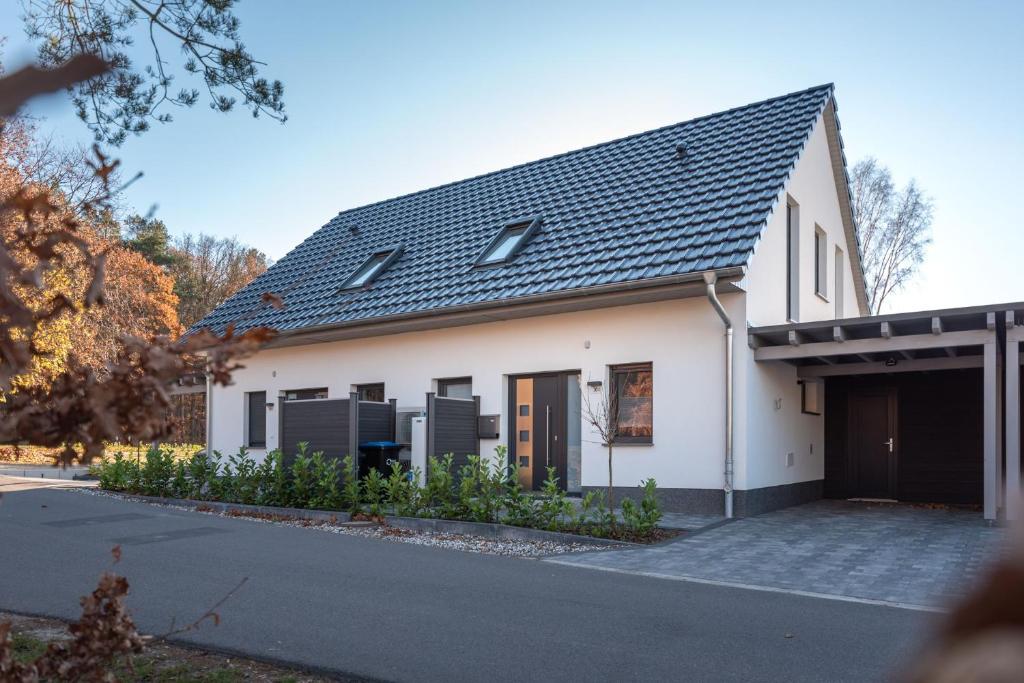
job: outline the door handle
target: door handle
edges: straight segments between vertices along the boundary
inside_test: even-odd
[[[550,461],[551,423],[551,409],[549,404],[546,408],[545,455],[546,461],[546,467],[550,467]]]
[[[883,442],[883,445],[887,445],[889,453],[892,454],[894,451],[894,438],[890,437],[886,442]]]

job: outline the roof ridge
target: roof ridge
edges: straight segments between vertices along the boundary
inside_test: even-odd
[[[819,85],[722,110],[612,139],[506,167],[443,183],[434,186],[356,206],[340,211],[321,227],[326,227],[344,214],[377,206],[499,174],[567,156],[618,143],[638,137],[660,132],[685,124],[689,124],[763,105],[819,90],[833,91],[835,87],[833,81]]]

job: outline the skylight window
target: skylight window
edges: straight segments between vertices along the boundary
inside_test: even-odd
[[[539,224],[539,219],[530,219],[509,224],[495,237],[477,260],[476,265],[483,266],[499,264],[509,262],[528,240]]]
[[[368,258],[354,274],[350,278],[341,289],[349,289],[367,286],[374,280],[399,256],[401,249],[398,248],[377,253]]]

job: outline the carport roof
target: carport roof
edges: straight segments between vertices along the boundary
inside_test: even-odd
[[[1010,303],[788,324],[748,328],[748,342],[758,361],[783,361],[800,366],[800,375],[804,377],[917,370],[981,367],[981,346],[996,340],[997,328],[1002,325],[1011,327],[1024,321],[1024,303]]]

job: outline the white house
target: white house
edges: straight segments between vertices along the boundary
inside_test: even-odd
[[[615,485],[626,495],[654,476],[667,509],[752,514],[821,497],[869,491],[869,466],[882,444],[866,455],[859,470],[840,464],[827,482],[826,373],[806,369],[886,366],[889,346],[843,353],[843,325],[869,320],[860,261],[832,85],[826,85],[340,213],[196,327],[269,325],[280,331],[276,342],[247,361],[230,386],[208,390],[208,442],[216,451],[294,449],[292,441],[311,440],[338,457],[366,440],[340,431],[355,413],[331,413],[330,402],[355,394],[366,411],[392,400],[389,419],[425,409],[433,397],[478,398],[473,414],[489,415],[471,440],[486,455],[503,444],[526,486],[537,485],[550,464],[570,493],[607,485],[607,452],[581,413],[608,393],[619,398],[619,436],[615,458]],[[958,365],[916,369],[982,373],[983,357],[973,336]],[[980,500],[982,445],[979,441],[970,463]],[[904,489],[941,499],[940,487],[898,483]],[[284,297],[282,311],[259,302],[264,291]],[[283,413],[303,403],[305,417],[286,425]],[[927,361],[930,353],[906,349],[900,361]],[[864,333],[895,348],[901,332],[886,336]],[[835,346],[799,355],[806,341]],[[842,462],[855,462],[843,439]],[[899,498],[896,488],[871,496]],[[890,378],[894,363],[875,371]],[[845,412],[836,433],[846,430]]]

